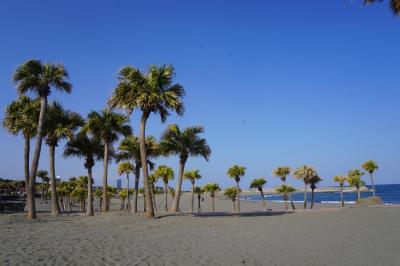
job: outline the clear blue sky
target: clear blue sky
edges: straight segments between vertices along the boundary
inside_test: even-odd
[[[3,1],[0,5],[0,103],[2,110],[17,96],[11,76],[17,65],[29,58],[64,63],[69,71],[74,88],[71,95],[55,93],[50,98],[59,100],[66,107],[86,115],[89,111],[102,109],[114,88],[118,69],[129,64],[145,69],[148,64],[173,64],[177,72],[176,81],[184,85],[187,92],[185,99],[186,112],[183,117],[170,116],[166,124],[161,124],[159,118],[153,116],[148,123],[148,132],[158,137],[167,124],[176,122],[181,126],[204,125],[206,137],[213,151],[210,162],[199,159],[190,159],[186,169],[199,168],[204,177],[199,183],[216,181],[225,186],[233,184],[225,175],[227,168],[235,163],[248,168],[242,187],[247,188],[250,180],[260,176],[268,177],[269,187],[278,185],[278,180],[270,177],[272,169],[280,165],[289,165],[294,168],[302,164],[313,164],[325,180],[324,184],[330,185],[333,176],[360,166],[363,161],[374,158],[382,167],[377,174],[377,183],[399,183],[400,149],[400,89],[400,20],[393,17],[385,3],[362,7],[362,0],[322,1],[291,1]],[[0,177],[19,178],[23,177],[23,139],[9,135],[6,131],[0,129]],[[64,178],[86,174],[82,160],[61,158],[63,142],[57,150],[56,173]],[[48,169],[48,148],[44,146],[39,168]],[[177,169],[177,158],[159,159],[156,163],[167,163]],[[95,168],[95,183],[99,186],[102,172],[100,163]],[[116,184],[116,165],[112,164],[110,172],[110,184]],[[138,132],[138,113],[131,118],[135,132]],[[289,179],[295,186],[301,183]]]

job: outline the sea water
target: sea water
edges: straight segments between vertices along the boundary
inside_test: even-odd
[[[375,185],[376,195],[381,198],[384,203],[388,205],[393,204],[400,204],[400,184],[386,184],[384,185]],[[338,204],[340,200],[340,192],[316,192],[314,201],[317,203],[327,203]],[[352,192],[345,192],[344,197],[345,203],[350,204],[354,204],[357,198],[357,192],[356,191]],[[267,201],[276,202],[283,202],[282,195],[278,194],[268,194],[264,196]],[[294,202],[303,202],[304,198],[304,192],[296,192],[292,194],[292,198]],[[256,194],[240,198],[247,200],[252,200],[257,201],[261,200],[261,196]],[[372,192],[361,192],[361,197],[372,197]],[[311,192],[307,192],[307,200],[310,201],[311,199]],[[366,186],[370,188],[372,186]]]

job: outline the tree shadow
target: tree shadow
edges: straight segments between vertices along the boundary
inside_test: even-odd
[[[192,213],[194,214],[186,213],[166,213],[158,215],[157,216],[156,218],[163,218],[179,216],[188,216],[205,218],[214,217],[259,217],[278,216],[287,214],[291,214],[294,212],[292,211],[274,211],[270,210],[268,211],[262,211],[242,212],[238,213],[230,212],[210,212]]]

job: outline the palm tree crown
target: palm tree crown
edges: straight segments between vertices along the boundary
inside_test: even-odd
[[[374,161],[372,160],[370,160],[363,163],[362,168],[366,171],[371,174],[375,172],[375,171],[379,169],[379,168],[378,164]]]
[[[245,174],[246,167],[242,167],[237,165],[234,165],[234,166],[228,169],[227,174],[229,177],[234,178],[236,182],[238,182],[240,181],[240,177],[244,176]]]
[[[400,16],[400,0],[389,0],[390,7],[394,15],[399,16]],[[378,0],[364,0],[364,5],[371,3],[377,2]],[[379,0],[381,2],[384,0]]]
[[[291,168],[287,166],[281,166],[283,167],[279,167],[273,170],[273,174],[281,179],[281,181],[285,183],[286,181],[287,176],[291,173]]]
[[[204,184],[203,188],[205,192],[209,192],[211,197],[215,197],[215,193],[221,191],[221,189],[218,183],[209,183],[205,185]]]
[[[174,172],[172,168],[165,165],[161,165],[155,170],[154,174],[158,177],[162,179],[164,183],[168,183],[169,181],[174,179]]]
[[[133,135],[129,135],[120,142],[119,149],[119,153],[117,156],[117,161],[126,160],[130,160],[134,161],[135,165],[140,168],[141,166],[141,158],[139,138]],[[146,136],[145,146],[147,157],[150,158],[155,157],[159,155],[159,150],[157,140],[152,136]],[[148,159],[148,163],[151,169],[153,168],[154,164]]]
[[[199,170],[192,170],[194,171],[189,171],[185,172],[184,177],[184,178],[188,180],[193,184],[194,184],[196,180],[200,179],[202,177],[199,172]]]
[[[251,182],[250,187],[251,188],[257,188],[260,192],[262,189],[262,188],[267,182],[265,178],[262,177],[260,178],[255,179]]]
[[[41,97],[48,97],[51,93],[51,87],[55,88],[55,89],[69,93],[71,92],[72,86],[67,80],[68,78],[68,73],[62,64],[43,63],[39,60],[30,59],[23,64],[19,66],[13,76],[13,80],[17,83],[17,90],[19,94],[24,94],[30,91],[35,93]]]
[[[304,165],[300,167],[294,172],[294,176],[298,179],[301,180],[305,183],[308,184],[310,179],[314,176],[315,176],[317,172],[316,172],[315,168],[312,167],[307,165]]]
[[[120,176],[126,174],[124,175],[128,175],[132,173],[134,169],[133,163],[132,165],[130,162],[126,161],[125,162],[121,162],[118,166],[118,173]]]
[[[336,176],[333,178],[334,182],[335,182],[341,185],[345,185],[343,184],[347,181],[347,177],[345,176]]]

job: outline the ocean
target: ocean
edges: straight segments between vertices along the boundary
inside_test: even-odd
[[[400,204],[400,184],[386,184],[384,185],[375,185],[376,195],[380,197],[386,205],[396,204]],[[340,200],[340,192],[319,192],[315,194],[315,203],[327,203],[338,204]],[[345,203],[350,204],[355,204],[357,197],[357,193],[356,192],[352,193],[344,193],[344,197]],[[278,194],[268,194],[264,196],[267,201],[276,202],[283,202],[282,196]],[[294,202],[303,202],[304,192],[299,192],[297,193],[293,193],[292,196]],[[260,201],[262,197],[258,194],[242,197],[243,200]],[[372,197],[372,192],[361,192],[361,197]],[[307,195],[307,200],[310,201],[311,199],[311,191]]]

